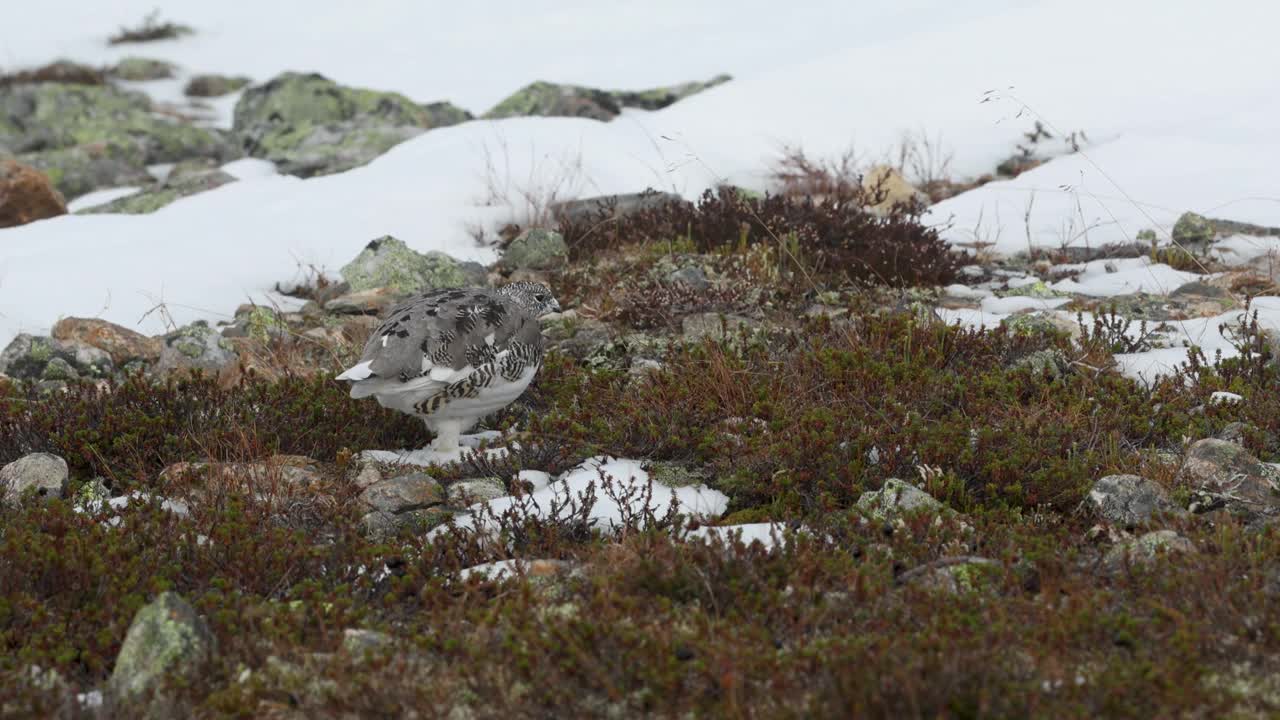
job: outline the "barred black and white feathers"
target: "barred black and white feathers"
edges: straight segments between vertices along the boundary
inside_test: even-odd
[[[497,289],[446,289],[423,293],[393,308],[365,345],[361,361],[337,377],[352,382],[352,398],[374,397],[384,406],[421,417],[437,436],[432,448],[442,452],[456,451],[458,434],[472,426],[476,421],[514,401],[528,386],[542,361],[543,341],[537,317],[560,308],[545,285],[532,282],[516,282]]]

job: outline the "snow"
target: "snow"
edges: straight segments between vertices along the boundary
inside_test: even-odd
[[[243,74],[261,82],[284,70],[319,71],[342,83],[402,92],[419,101],[449,99],[477,113],[536,79],[638,89],[733,72],[735,80],[656,112],[627,111],[611,124],[565,117],[480,121],[426,132],[360,169],[301,181],[254,160],[231,164],[240,181],[182,200],[148,216],[64,216],[0,232],[0,346],[19,332],[45,333],[61,315],[96,316],[154,335],[167,329],[161,303],[175,322],[227,319],[239,303],[269,299],[268,290],[317,268],[332,275],[372,238],[391,233],[420,251],[443,250],[461,259],[491,262],[496,252],[474,238],[527,211],[520,193],[557,191],[559,198],[660,188],[691,197],[723,179],[761,190],[769,184],[768,165],[785,146],[802,146],[812,158],[834,157],[852,148],[866,164],[890,158],[907,137],[933,139],[954,177],[976,177],[1009,156],[1037,118],[1056,135],[1039,153],[1057,158],[1010,181],[993,182],[939,204],[926,217],[950,243],[985,244],[1006,255],[1034,246],[1091,245],[1128,240],[1148,226],[1164,234],[1184,210],[1280,227],[1280,146],[1272,129],[1280,104],[1270,68],[1280,67],[1280,47],[1271,36],[1280,7],[1244,0],[1207,4],[1086,0],[1016,0],[805,3],[783,11],[763,0],[690,4],[661,0],[632,8],[589,2],[452,4],[375,0],[357,10],[333,0],[284,0],[253,4],[174,0],[51,0],[7,17],[0,31],[0,63],[30,66],[61,57],[103,65],[130,54],[169,60],[181,66],[178,78],[134,84],[162,102],[179,102],[180,85],[191,73]],[[1145,289],[1165,293],[1192,276],[1158,265],[1120,262],[1117,273],[1100,266],[1056,287],[1099,296]],[[195,26],[196,34],[169,42],[108,47],[103,39],[120,25],[135,24],[156,6],[162,18]],[[950,311],[943,316],[983,325],[1030,301],[1005,298],[975,311]],[[209,122],[227,123],[233,97],[212,101]],[[1064,137],[1084,130],[1081,152],[1072,153]]]
[[[1164,263],[1154,263],[1146,257],[1109,260],[1097,260],[1084,264],[1081,272],[1076,278],[1063,280],[1053,284],[1051,288],[1058,291],[1087,295],[1093,297],[1112,297],[1142,292],[1157,295],[1167,295],[1181,285],[1204,278],[1196,273],[1176,270]]]
[[[732,543],[736,541],[748,546],[754,543],[759,543],[767,550],[785,543],[786,526],[778,523],[763,522],[721,526],[704,526],[692,531],[688,534],[688,538],[711,542]]]
[[[553,504],[561,507],[561,518],[571,513],[570,507],[579,508],[589,487],[594,487],[595,501],[587,511],[587,518],[593,526],[606,530],[621,525],[626,517],[634,517],[648,509],[658,518],[665,517],[674,501],[683,515],[718,516],[728,507],[728,496],[704,485],[669,488],[655,481],[649,494],[650,476],[642,467],[643,461],[599,456],[585,461],[556,480],[542,484],[536,481],[534,491],[522,498],[504,497],[472,505],[469,513],[457,516],[453,522],[463,528],[493,530],[496,518],[509,510],[527,506],[535,517],[551,517]]]
[[[67,203],[68,212],[74,213],[80,210],[90,208],[116,200],[137,193],[141,188],[136,187],[123,187],[119,188],[113,188],[96,191],[83,195]]]

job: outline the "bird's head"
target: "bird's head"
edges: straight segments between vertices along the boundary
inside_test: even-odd
[[[532,281],[517,281],[499,288],[498,293],[510,297],[518,304],[526,309],[536,317],[540,317],[549,313],[561,311],[560,305],[549,288],[544,284]]]

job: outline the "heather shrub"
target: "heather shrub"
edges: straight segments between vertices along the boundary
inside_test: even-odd
[[[800,281],[820,280],[833,283],[870,282],[898,286],[949,283],[958,267],[958,260],[933,229],[921,225],[911,208],[882,217],[866,211],[867,199],[859,188],[817,199],[775,195],[754,198],[729,187],[716,191],[707,190],[697,203],[672,202],[615,219],[609,206],[602,206],[595,217],[561,221],[560,230],[569,246],[572,260],[589,257],[603,250],[634,242],[665,242],[682,238],[699,252],[714,252],[763,243],[779,246],[781,264]]]

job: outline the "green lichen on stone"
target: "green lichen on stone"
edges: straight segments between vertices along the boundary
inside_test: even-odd
[[[64,359],[59,357],[54,357],[47,362],[41,375],[41,380],[52,381],[69,381],[77,379],[79,375],[71,364]]]
[[[867,516],[878,521],[892,519],[904,513],[934,512],[949,513],[953,512],[930,495],[910,484],[895,478],[888,478],[879,490],[865,492],[858,498],[857,507]]]
[[[518,90],[500,102],[483,116],[489,119],[536,116],[588,117],[606,122],[617,116],[625,106],[655,111],[691,95],[730,80],[729,75],[720,75],[706,82],[694,82],[636,91],[605,90],[576,85],[536,81]]]
[[[125,697],[136,696],[156,688],[163,678],[170,675],[190,676],[200,671],[213,656],[214,638],[207,624],[196,612],[194,608],[176,593],[164,592],[135,615],[117,657],[110,684],[115,693]]]
[[[173,76],[174,67],[171,63],[154,59],[135,57],[126,57],[118,62],[114,70],[114,74],[121,79],[131,81],[148,81],[168,78]]]
[[[249,337],[262,342],[266,342],[272,338],[287,333],[288,326],[278,314],[270,308],[262,306],[254,306],[249,312],[243,315],[238,319]]]
[[[433,289],[463,286],[477,282],[477,273],[447,254],[436,251],[420,253],[408,247],[403,241],[388,235],[373,241],[351,262],[339,270],[353,292],[382,288],[387,288],[405,294]]]
[[[1212,222],[1204,216],[1191,212],[1185,212],[1177,220],[1172,231],[1172,240],[1179,245],[1206,245],[1214,239],[1215,233]]]
[[[502,265],[508,269],[541,270],[549,270],[563,267],[568,261],[569,254],[567,245],[562,235],[556,231],[540,228],[533,228],[524,232],[510,243],[503,254]]]
[[[1019,287],[995,292],[999,297],[1025,297],[1041,299],[1048,299],[1062,297],[1069,297],[1071,294],[1058,291],[1051,288],[1042,280],[1038,280],[1033,283]]]
[[[145,153],[141,145],[134,143],[109,142],[104,144],[86,145],[33,152],[20,156],[21,161],[44,172],[53,184],[66,198],[71,199],[102,188],[148,185],[154,180],[147,171]]]

